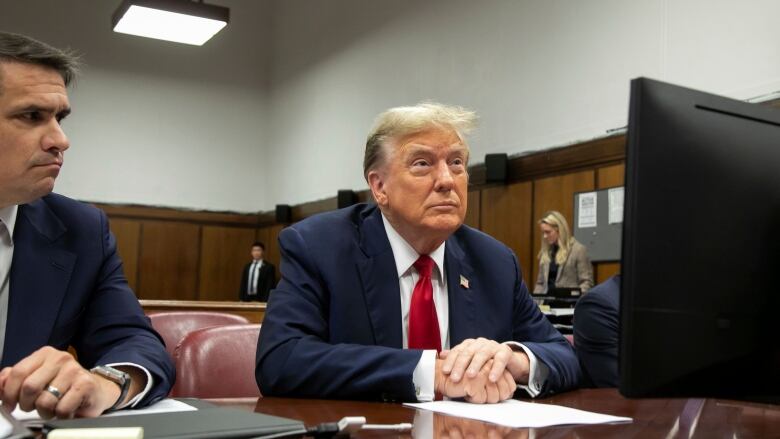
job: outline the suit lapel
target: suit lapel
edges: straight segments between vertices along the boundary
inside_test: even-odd
[[[13,364],[39,347],[48,343],[77,258],[76,254],[63,249],[60,238],[66,233],[66,228],[43,200],[39,199],[32,203],[20,206],[17,223],[14,234],[15,248],[10,276],[9,305],[3,364]]]
[[[484,286],[479,283],[475,276],[472,268],[455,235],[452,235],[447,241],[445,249],[445,262],[449,303],[449,321],[450,347],[454,347],[465,339],[475,337],[477,333],[475,313],[476,309],[475,300],[485,293]],[[461,282],[461,275],[465,281]]]
[[[384,227],[379,209],[375,208],[367,214],[360,227],[360,245],[366,258],[357,262],[357,267],[362,283],[366,305],[370,317],[376,345],[398,348],[403,348],[401,320],[400,290],[394,257]]]

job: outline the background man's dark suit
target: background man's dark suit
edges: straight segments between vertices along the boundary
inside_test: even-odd
[[[19,207],[14,234],[14,253],[10,274],[9,307],[4,349],[1,363],[2,367],[11,366],[47,344],[63,351],[71,345],[76,348],[79,362],[86,368],[113,363],[132,363],[145,367],[154,377],[155,385],[138,405],[144,405],[166,397],[171,387],[175,374],[171,358],[166,352],[161,338],[152,328],[124,277],[121,260],[117,254],[115,240],[109,230],[106,215],[96,208],[56,194],[52,194]]]
[[[276,282],[275,275],[275,266],[264,259],[262,265],[258,271],[256,295],[248,295],[249,279],[249,272],[252,262],[249,263],[243,268],[240,291],[240,301],[255,301],[266,302],[269,296],[270,290],[274,288]]]
[[[399,283],[394,258],[378,208],[373,205],[360,204],[349,208],[311,217],[282,231],[279,238],[282,255],[282,278],[270,300],[258,344],[256,377],[263,395],[406,400],[416,400],[412,375],[423,351],[403,349]],[[574,387],[579,380],[579,366],[571,346],[541,313],[529,295],[514,254],[505,246],[489,236],[463,225],[446,241],[445,262],[449,295],[449,330],[451,347],[468,338],[484,337],[499,341],[515,340],[524,343],[551,371],[542,393],[551,393]],[[460,280],[461,276],[468,280],[468,289]]]
[[[620,276],[616,275],[592,289],[579,300],[576,306],[574,314],[574,337],[576,350],[583,372],[583,385],[594,387],[617,387],[619,382],[618,367]]]

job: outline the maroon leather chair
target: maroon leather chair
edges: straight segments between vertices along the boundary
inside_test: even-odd
[[[176,367],[176,381],[171,393],[171,397],[222,398],[261,397],[255,378],[255,356],[261,325],[257,324],[237,325],[217,326],[196,330],[188,334],[180,341],[174,356]]]
[[[193,311],[174,311],[172,312],[161,312],[148,315],[154,328],[162,337],[165,343],[167,352],[173,357],[176,347],[181,339],[188,333],[195,330],[207,327],[222,325],[245,324],[250,323],[247,319],[241,316],[233,314],[217,312]]]

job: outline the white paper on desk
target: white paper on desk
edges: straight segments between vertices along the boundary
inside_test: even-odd
[[[164,399],[143,409],[131,410],[122,410],[103,415],[105,417],[111,417],[128,415],[162,413],[171,412],[192,411],[197,410],[197,408],[177,400],[171,399]],[[18,407],[13,411],[12,416],[27,425],[38,423],[42,421],[39,415],[35,410],[28,412],[23,411]]]
[[[552,308],[549,310],[549,314],[555,316],[573,316],[574,314],[574,308]]]
[[[509,400],[496,404],[476,404],[452,401],[438,401],[422,403],[407,403],[403,405],[412,407],[465,418],[473,419],[516,428],[536,428],[557,425],[580,424],[594,424],[618,422],[631,422],[632,418],[614,416],[585,411],[562,406],[540,403],[533,403],[514,400]]]

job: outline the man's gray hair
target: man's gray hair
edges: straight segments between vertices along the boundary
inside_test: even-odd
[[[80,63],[77,55],[70,51],[61,50],[29,37],[14,33],[0,32],[0,64],[7,62],[16,62],[37,65],[51,68],[58,72],[67,87],[78,74]],[[2,78],[0,74],[0,93],[2,93]]]
[[[452,129],[462,139],[476,126],[477,118],[476,113],[459,106],[451,106],[430,102],[424,102],[413,106],[396,107],[386,110],[377,117],[367,139],[364,160],[364,176],[368,181],[368,174],[385,162],[387,152],[385,147],[390,140],[395,140],[430,129]]]

